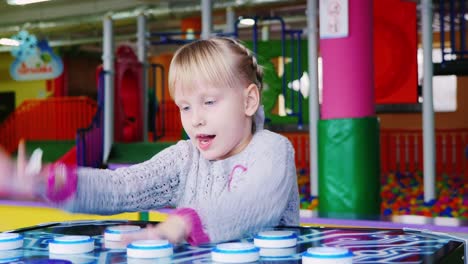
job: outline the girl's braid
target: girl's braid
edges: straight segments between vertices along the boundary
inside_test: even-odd
[[[236,46],[237,46],[240,51],[246,56],[251,63],[251,65],[252,69],[255,74],[255,83],[259,89],[261,91],[263,87],[263,68],[259,65],[258,64],[257,60],[253,53],[243,45],[243,44],[236,40],[231,38],[225,38],[227,39]]]

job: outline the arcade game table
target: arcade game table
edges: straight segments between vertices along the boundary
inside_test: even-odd
[[[301,263],[301,256],[308,248],[324,246],[348,248],[354,255],[352,263],[428,263],[465,264],[466,245],[464,241],[439,233],[433,233],[417,230],[389,229],[354,228],[336,228],[304,227],[278,227],[273,230],[286,230],[295,232],[298,238],[296,247],[293,254],[282,257],[261,257],[259,263]],[[8,231],[22,234],[24,238],[23,248],[0,251],[0,263],[62,263],[129,263],[130,259],[126,255],[126,248],[107,248],[103,235],[107,227],[119,225],[136,225],[143,227],[157,222],[129,221],[114,220],[110,221],[77,221],[58,223],[50,223]],[[56,237],[65,235],[86,235],[94,239],[94,250],[89,253],[76,255],[68,254],[54,255],[50,254],[48,248],[49,242]],[[174,253],[169,263],[211,263],[211,251],[215,244],[208,244],[196,247],[186,244],[174,245]],[[252,242],[253,238],[248,236],[238,241],[242,242]],[[132,263],[159,263],[156,261],[142,260]]]

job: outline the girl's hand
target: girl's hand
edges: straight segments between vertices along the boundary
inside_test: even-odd
[[[16,161],[11,158],[5,151],[0,150],[0,196],[3,196],[7,198],[22,199],[33,199],[38,197],[44,185],[46,174],[42,167],[41,161],[42,157],[42,152],[40,149],[36,149],[28,160],[26,156],[25,145],[24,140],[20,140],[18,148],[18,153]]]
[[[122,237],[122,242],[126,245],[134,241],[139,240],[168,240],[171,244],[176,244],[184,242],[189,233],[189,231],[185,221],[181,216],[172,215],[164,222],[162,222],[154,226],[148,226],[140,230],[140,231],[128,234],[124,234]]]
[[[15,165],[14,161],[12,160],[8,154],[7,152],[2,149],[0,149],[0,197],[6,197],[11,191],[11,187],[15,173],[14,165]]]

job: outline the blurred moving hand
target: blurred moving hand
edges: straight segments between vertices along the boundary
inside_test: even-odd
[[[27,160],[24,140],[20,140],[18,147],[18,154],[16,160],[12,159],[3,149],[0,149],[0,197],[11,199],[26,199],[31,200],[39,197],[45,182],[46,173],[41,164],[42,152],[40,149],[36,149],[32,154],[29,160]]]
[[[176,244],[184,242],[190,231],[188,228],[186,223],[183,217],[175,215],[171,215],[167,220],[156,225],[152,226],[148,226],[144,228],[139,231],[122,235],[122,242],[127,245],[134,241],[141,240],[168,240],[171,244]]]

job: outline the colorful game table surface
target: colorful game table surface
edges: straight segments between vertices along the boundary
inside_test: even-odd
[[[354,254],[353,263],[443,263],[451,264],[464,263],[466,246],[464,242],[444,235],[418,231],[395,229],[347,228],[288,227],[277,227],[276,230],[292,230],[298,235],[298,243],[294,254],[286,257],[274,258],[261,257],[259,263],[301,263],[301,255],[311,247],[326,246],[347,248]],[[131,221],[75,221],[62,223],[51,223],[9,231],[19,233],[24,236],[24,244],[22,248],[12,251],[0,251],[0,263],[63,263],[128,263],[125,249],[107,249],[102,235],[108,226],[123,225],[138,225],[143,227],[151,222]],[[85,254],[73,255],[49,255],[48,244],[54,237],[63,235],[84,235],[91,236],[95,241],[94,251]],[[174,246],[174,254],[170,261],[172,263],[211,263],[211,251],[215,244],[209,244],[197,247],[186,244]],[[253,242],[253,237],[244,237],[240,242]],[[142,260],[138,263],[159,263],[157,262],[146,262]]]

